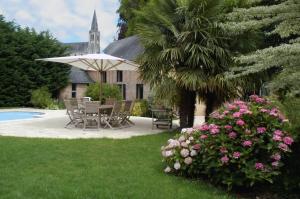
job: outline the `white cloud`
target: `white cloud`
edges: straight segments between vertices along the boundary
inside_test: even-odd
[[[119,5],[119,0],[49,0],[45,1],[37,0],[0,0],[0,12],[9,20],[15,20],[18,25],[32,27],[39,31],[48,30],[62,42],[68,42],[87,41],[93,13],[94,9],[96,10],[98,19],[98,24],[101,34],[101,47],[102,49],[112,42],[117,30],[116,24],[118,16],[116,12]]]

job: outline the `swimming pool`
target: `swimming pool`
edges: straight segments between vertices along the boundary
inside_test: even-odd
[[[25,119],[36,118],[43,114],[44,113],[37,112],[33,112],[17,111],[8,111],[6,112],[0,112],[0,121],[18,120]]]

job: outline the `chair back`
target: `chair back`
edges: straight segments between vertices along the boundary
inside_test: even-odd
[[[72,101],[70,100],[64,100],[65,108],[66,106],[67,112],[68,114],[73,117],[74,115],[75,110],[76,110],[74,106],[73,104],[72,106]]]
[[[99,108],[100,102],[98,101],[89,101],[85,102],[85,114],[98,114],[99,112]]]
[[[124,110],[123,108],[124,112],[126,112],[130,113],[132,105],[132,102],[134,102],[130,100],[126,100],[124,103]]]
[[[117,100],[115,99],[117,98],[107,98],[105,101],[105,105],[114,105]]]
[[[119,114],[122,108],[122,102],[120,101],[116,101],[114,104],[113,112],[116,114]]]

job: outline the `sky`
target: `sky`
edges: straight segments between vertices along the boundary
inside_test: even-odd
[[[119,6],[119,0],[0,0],[0,14],[4,15],[7,21],[15,21],[15,23],[24,27],[32,27],[38,31],[49,30],[55,38],[62,42],[84,42],[88,41],[88,33],[90,29],[94,8],[96,11],[98,22],[98,26],[100,30],[101,40],[101,50],[102,50],[117,37],[117,25],[118,15],[116,12]]]

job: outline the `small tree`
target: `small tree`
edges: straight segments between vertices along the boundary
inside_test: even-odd
[[[103,84],[102,85],[102,100],[104,100],[107,98],[116,98],[117,100],[121,100],[122,98],[121,92],[118,86],[117,85]],[[85,95],[90,97],[94,100],[99,100],[99,91],[100,87],[99,83],[92,83],[94,84],[90,84],[87,89]]]

